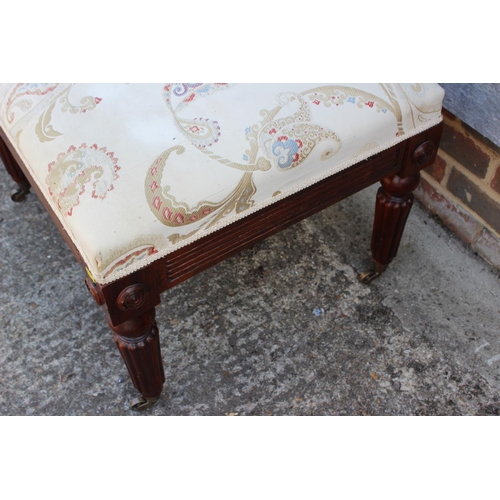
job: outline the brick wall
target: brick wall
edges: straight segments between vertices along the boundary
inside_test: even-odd
[[[444,110],[444,130],[440,149],[435,163],[423,172],[421,184],[415,193],[416,197],[464,240],[472,246],[475,251],[496,268],[500,270],[500,148],[450,113]]]

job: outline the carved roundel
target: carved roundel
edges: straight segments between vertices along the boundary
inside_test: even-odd
[[[432,157],[434,153],[435,149],[434,143],[430,141],[426,141],[417,147],[413,153],[412,160],[416,165],[421,166],[428,162]]]
[[[119,308],[124,311],[129,311],[133,310],[138,309],[146,302],[148,291],[146,286],[141,284],[135,284],[137,285],[132,285],[124,289],[119,295],[116,301]]]

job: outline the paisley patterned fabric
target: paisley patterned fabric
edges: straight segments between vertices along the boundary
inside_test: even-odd
[[[175,250],[398,143],[441,121],[441,108],[444,92],[437,84],[256,84],[198,83],[143,84],[0,84],[0,125],[8,136],[85,260],[95,281],[104,284],[126,275]]]

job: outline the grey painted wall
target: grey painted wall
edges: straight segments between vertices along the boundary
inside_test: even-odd
[[[440,85],[445,89],[446,93],[444,101],[444,107],[467,124],[499,146],[500,146],[500,83],[441,83]]]

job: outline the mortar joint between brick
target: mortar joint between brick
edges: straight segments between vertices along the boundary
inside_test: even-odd
[[[489,186],[494,177],[497,168],[500,163],[500,155],[497,150],[493,150],[491,146],[482,141],[471,133],[462,123],[461,119],[452,120],[445,116],[445,124],[450,128],[460,133],[466,138],[472,141],[475,146],[489,158],[485,176],[482,180],[485,184]],[[440,156],[444,154],[457,162],[461,161],[458,159],[446,154],[441,148],[440,150]]]
[[[472,236],[471,241],[471,245],[475,245],[474,244],[478,239],[482,233],[485,229],[485,228],[482,224],[478,222],[478,227],[476,230],[475,234]]]
[[[481,226],[489,231],[498,238],[500,238],[500,235],[481,217],[469,207],[463,203],[460,199],[451,193],[446,187],[439,183],[431,176],[425,172],[422,173],[423,178],[439,193],[445,198],[452,202],[459,207],[465,213],[474,220]],[[476,239],[480,236],[478,235]]]
[[[441,187],[446,187],[452,170],[450,166],[455,168],[480,189],[486,193],[488,197],[497,202],[500,203],[500,194],[494,191],[488,183],[478,178],[466,168],[461,165],[458,161],[440,149],[439,154],[446,163],[445,174],[441,182]]]
[[[490,158],[488,169],[485,176],[484,181],[489,187],[495,175],[496,171],[498,165],[500,165],[500,157],[496,158],[497,159]]]
[[[486,143],[479,138],[472,134],[460,119],[456,117],[456,119],[452,120],[445,115],[444,116],[444,121],[445,125],[462,134],[473,142],[477,146],[487,155],[492,159],[495,157],[499,157],[500,155],[497,151],[497,147],[493,144],[491,146]],[[484,139],[488,141],[485,137]],[[491,148],[495,147],[495,149]]]
[[[444,151],[440,148],[438,153],[440,157],[444,160],[446,165],[445,168],[444,175],[441,181],[441,184],[443,187],[446,186],[451,173],[452,167],[455,163],[454,159]]]

